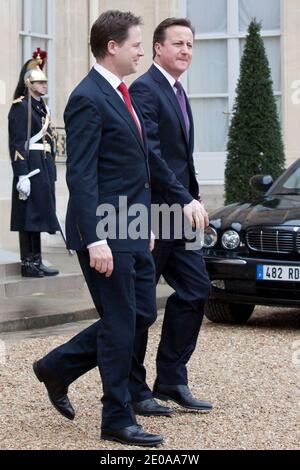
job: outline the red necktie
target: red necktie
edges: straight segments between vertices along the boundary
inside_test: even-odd
[[[129,93],[128,89],[125,83],[124,82],[120,82],[122,83],[118,86],[118,90],[122,93],[124,100],[124,101],[138,128],[141,139],[143,142],[143,139],[142,130],[139,122],[134,112]]]

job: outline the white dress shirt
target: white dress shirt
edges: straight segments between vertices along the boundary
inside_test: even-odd
[[[171,86],[176,96],[177,90],[175,87],[176,79],[173,78],[165,69],[155,62],[153,64],[164,76],[167,79]]]

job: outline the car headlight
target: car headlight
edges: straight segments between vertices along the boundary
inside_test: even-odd
[[[225,249],[232,250],[237,249],[240,244],[240,237],[238,233],[236,231],[232,230],[229,230],[225,232],[222,237],[222,244]]]
[[[210,226],[206,228],[204,232],[204,248],[211,248],[215,246],[217,242],[218,238],[218,236],[216,230]]]

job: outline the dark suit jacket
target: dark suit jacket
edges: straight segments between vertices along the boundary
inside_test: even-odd
[[[67,137],[67,182],[70,194],[66,222],[66,230],[68,247],[75,250],[83,250],[90,244],[97,241],[96,228],[100,218],[96,215],[98,205],[107,203],[113,205],[118,213],[120,209],[119,204],[119,196],[128,196],[128,208],[134,204],[143,204],[149,211],[151,201],[150,190],[150,178],[147,157],[146,139],[142,142],[135,122],[123,101],[109,83],[93,68],[72,93],[64,114]],[[149,248],[149,239],[138,240],[122,239],[118,235],[116,240],[109,238],[108,243],[114,251],[143,251]],[[125,230],[134,218],[134,216],[125,221]],[[143,129],[142,115],[138,115]],[[117,236],[119,228],[119,222],[117,221]],[[147,238],[151,228],[149,223]],[[126,215],[123,209],[122,216]]]
[[[162,203],[166,202],[171,205],[177,203],[184,205],[189,203],[194,199],[198,199],[199,189],[195,174],[193,159],[194,141],[194,125],[190,106],[187,100],[187,108],[191,125],[189,137],[187,133],[183,116],[175,94],[167,79],[153,64],[148,71],[134,82],[130,88],[130,93],[140,108],[146,128],[149,151],[149,161],[152,185],[152,203]]]

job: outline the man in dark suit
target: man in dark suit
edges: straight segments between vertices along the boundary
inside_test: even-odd
[[[77,251],[80,264],[101,320],[49,354],[34,364],[34,370],[39,380],[45,384],[52,403],[59,412],[69,419],[74,419],[75,412],[67,396],[68,386],[98,364],[103,385],[102,439],[143,446],[156,446],[162,442],[161,436],[147,433],[137,424],[131,402],[130,382],[135,380],[135,366],[141,356],[136,347],[139,337],[145,333],[156,318],[154,265],[150,249],[150,225],[149,220],[151,196],[146,140],[141,116],[131,100],[122,78],[136,71],[139,60],[143,55],[141,40],[141,19],[132,14],[118,11],[108,11],[100,16],[93,26],[91,33],[91,47],[97,63],[72,93],[65,111],[68,155],[67,168],[67,181],[70,194],[66,221],[68,247]],[[120,218],[108,220],[110,227],[107,239],[99,239],[101,220],[105,224],[101,205],[108,205],[124,220],[124,208],[119,203],[126,196],[128,208],[139,203],[148,210],[143,225],[149,227],[146,236],[130,237],[129,230],[134,217],[130,215],[125,223],[119,224]],[[157,404],[148,392],[139,397],[140,409],[145,414],[170,414],[170,410]]]
[[[194,32],[189,19],[169,18],[162,22],[155,31],[153,43],[154,63],[148,71],[134,82],[130,88],[131,95],[139,106],[146,127],[149,150],[149,159],[152,187],[152,203],[159,204],[166,203],[170,205],[178,204],[182,206],[184,215],[193,226],[201,229],[208,225],[208,216],[200,201],[199,190],[193,162],[194,134],[193,116],[187,98],[179,79],[191,64]],[[161,339],[157,355],[157,376],[153,391],[154,397],[164,400],[172,400],[185,408],[209,412],[212,408],[210,403],[194,398],[188,386],[187,364],[195,348],[203,319],[204,305],[210,290],[210,283],[200,250],[186,250],[186,241],[183,236],[178,239],[158,239],[153,253],[157,272],[157,282],[162,274],[176,292],[169,298],[166,306]],[[138,339],[145,345],[147,341],[147,331]],[[141,373],[140,384],[143,389],[143,377]],[[175,230],[171,226],[171,235]]]

